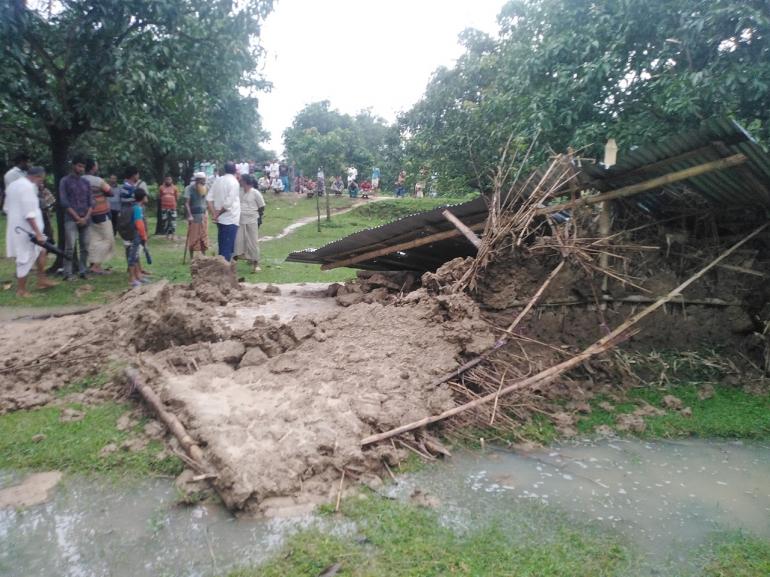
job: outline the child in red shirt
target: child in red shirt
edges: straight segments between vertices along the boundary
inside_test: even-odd
[[[166,176],[163,183],[159,188],[160,208],[161,230],[169,240],[173,240],[175,236],[176,228],[177,210],[179,193],[177,187],[173,184],[173,180],[171,176]]]

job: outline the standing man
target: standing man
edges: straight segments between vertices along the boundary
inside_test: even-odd
[[[25,152],[19,152],[13,157],[14,166],[5,173],[4,178],[4,188],[7,190],[11,183],[25,175],[28,167],[29,157]]]
[[[223,256],[228,262],[232,260],[240,217],[240,186],[236,176],[236,165],[232,162],[226,162],[224,166],[224,174],[213,183],[206,199],[208,204],[209,212],[218,229],[218,245],[219,255]]]
[[[112,225],[113,227],[113,234],[117,236],[117,225],[121,207],[120,192],[120,188],[118,182],[117,175],[111,174],[108,181],[111,191],[111,196],[109,196],[109,201]]]
[[[272,181],[279,178],[280,174],[280,166],[277,159],[274,159],[270,165],[269,170],[270,177]]]
[[[206,182],[207,178],[205,172],[200,171],[195,173],[193,182],[185,189],[184,194],[188,225],[187,245],[186,248],[189,252],[191,259],[194,259],[194,251],[200,251],[203,256],[208,249],[208,220],[206,216],[206,201],[208,193]]]
[[[93,208],[91,217],[88,254],[89,253],[91,265],[89,272],[98,275],[107,274],[101,265],[113,257],[114,251],[114,234],[108,198],[112,195],[112,190],[109,184],[97,175],[99,168],[98,163],[93,159],[88,158],[86,162],[86,174],[83,178],[89,183],[93,200]]]
[[[371,187],[373,192],[377,193],[376,192],[379,188],[380,174],[380,170],[378,167],[374,167],[372,170]]]
[[[347,170],[347,185],[350,186],[351,182],[356,181],[357,179],[358,172],[356,168],[352,166],[350,166]]]
[[[7,257],[16,259],[17,296],[24,298],[31,296],[27,289],[27,277],[33,266],[37,263],[37,288],[42,289],[57,285],[45,277],[45,265],[46,251],[31,241],[28,233],[32,233],[38,242],[43,242],[46,238],[43,233],[43,219],[38,196],[38,189],[42,184],[46,173],[42,167],[31,167],[27,174],[15,179],[6,190],[6,200],[4,209],[8,217],[6,235],[6,251]]]
[[[396,183],[396,198],[405,197],[405,190],[406,172],[403,170],[401,170],[397,178]]]
[[[166,235],[167,240],[174,240],[176,232],[177,209],[179,194],[176,186],[171,175],[165,177],[163,184],[159,188],[161,233]]]
[[[287,192],[291,192],[289,177],[289,167],[286,162],[282,162],[279,166],[279,177],[282,182],[283,186],[283,191]]]
[[[73,280],[73,268],[72,257],[77,242],[79,250],[79,276],[83,279],[87,278],[87,274],[89,260],[88,249],[90,238],[90,221],[94,205],[90,184],[84,178],[86,160],[81,156],[75,156],[72,161],[72,172],[60,180],[59,190],[60,204],[64,212],[65,242],[64,281]]]

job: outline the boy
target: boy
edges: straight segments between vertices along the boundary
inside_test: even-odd
[[[137,188],[134,193],[134,201],[132,216],[132,222],[134,226],[134,236],[128,249],[128,265],[129,283],[131,287],[137,287],[148,281],[143,278],[141,268],[139,261],[139,250],[148,240],[147,230],[144,218],[144,207],[147,201],[147,195],[145,191]]]

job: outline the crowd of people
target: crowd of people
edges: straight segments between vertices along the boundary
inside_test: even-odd
[[[4,209],[8,216],[6,245],[8,257],[15,258],[19,297],[29,296],[26,279],[36,265],[38,289],[58,284],[46,276],[45,262],[47,251],[60,252],[51,242],[53,235],[50,213],[56,202],[62,216],[64,244],[60,271],[64,282],[112,273],[105,265],[114,256],[116,236],[120,237],[125,252],[129,286],[137,287],[148,282],[150,273],[141,266],[141,255],[150,260],[146,207],[150,198],[148,186],[140,177],[138,168],[132,166],[125,168],[122,185],[114,173],[105,181],[99,174],[99,164],[94,159],[78,156],[72,157],[70,173],[61,179],[56,197],[46,188],[44,168],[30,165],[28,154],[18,154],[14,159],[14,165],[4,176],[5,202]],[[203,162],[181,194],[172,176],[166,176],[158,188],[158,232],[169,240],[177,240],[177,222],[181,199],[188,224],[184,255],[206,254],[209,249],[208,231],[209,219],[217,225],[218,253],[228,261],[240,259],[248,262],[254,272],[259,272],[259,230],[265,210],[264,193],[271,192],[277,195],[290,191],[310,197],[330,194],[341,196],[346,192],[352,198],[368,198],[380,190],[380,168],[372,168],[371,178],[359,182],[357,167],[349,166],[343,174],[335,174],[328,182],[321,168],[313,178],[298,174],[294,165],[275,159],[261,166],[248,162],[228,162],[218,171],[213,163]],[[393,184],[396,197],[406,196],[406,172],[401,170]],[[416,183],[414,196],[422,196],[422,185]]]
[[[106,182],[99,174],[99,164],[93,159],[77,156],[72,158],[70,172],[59,182],[58,199],[45,187],[46,174],[42,166],[31,166],[28,155],[20,154],[14,158],[14,166],[4,174],[4,210],[7,215],[6,255],[16,260],[17,296],[29,297],[27,278],[36,267],[38,290],[58,285],[46,273],[47,252],[56,252],[62,259],[61,274],[64,282],[112,273],[104,266],[114,255],[116,237],[120,237],[125,253],[129,285],[134,288],[148,283],[150,273],[142,267],[141,255],[151,264],[146,208],[149,198],[148,186],[142,181],[137,166],[125,168],[122,185],[114,174]],[[260,271],[258,233],[264,215],[265,201],[246,165],[227,162],[218,177],[210,179],[205,172],[197,171],[182,194],[188,226],[185,250],[194,259],[196,252],[205,255],[209,249],[208,230],[209,218],[217,225],[218,253],[228,261],[240,259],[248,262],[254,272]],[[170,175],[158,187],[158,215],[160,233],[170,240],[175,240],[180,198],[179,190]],[[50,211],[57,203],[62,216],[64,243],[63,251],[54,245]]]

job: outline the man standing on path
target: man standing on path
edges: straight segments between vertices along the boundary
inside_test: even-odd
[[[40,167],[31,167],[26,175],[14,180],[6,190],[6,201],[4,209],[8,217],[6,235],[6,255],[16,260],[16,275],[18,280],[17,297],[31,297],[27,289],[27,277],[33,266],[37,263],[38,288],[43,289],[57,285],[45,277],[45,265],[46,251],[30,240],[29,233],[33,234],[38,242],[44,241],[43,226],[43,219],[38,196],[38,189],[45,177],[44,169]]]
[[[233,255],[240,217],[240,186],[236,176],[236,168],[234,163],[226,162],[224,168],[224,174],[213,183],[206,199],[211,217],[217,225],[218,231],[218,246],[219,254],[229,262]]]
[[[113,225],[110,212],[110,205],[107,197],[112,195],[112,190],[109,184],[97,175],[99,168],[98,163],[93,159],[89,158],[86,163],[86,174],[83,178],[90,184],[93,201],[93,207],[90,226],[91,230],[89,237],[90,244],[88,250],[91,263],[90,274],[102,275],[108,273],[101,266],[113,257],[114,251],[114,240]]]
[[[90,221],[94,203],[90,184],[83,178],[86,160],[80,156],[75,156],[72,161],[72,172],[68,175],[61,179],[59,188],[60,204],[65,216],[64,222],[65,232],[65,248],[64,277],[65,281],[73,280],[73,266],[72,259],[76,242],[79,248],[79,276],[85,280],[89,261],[88,248],[90,240]]]

